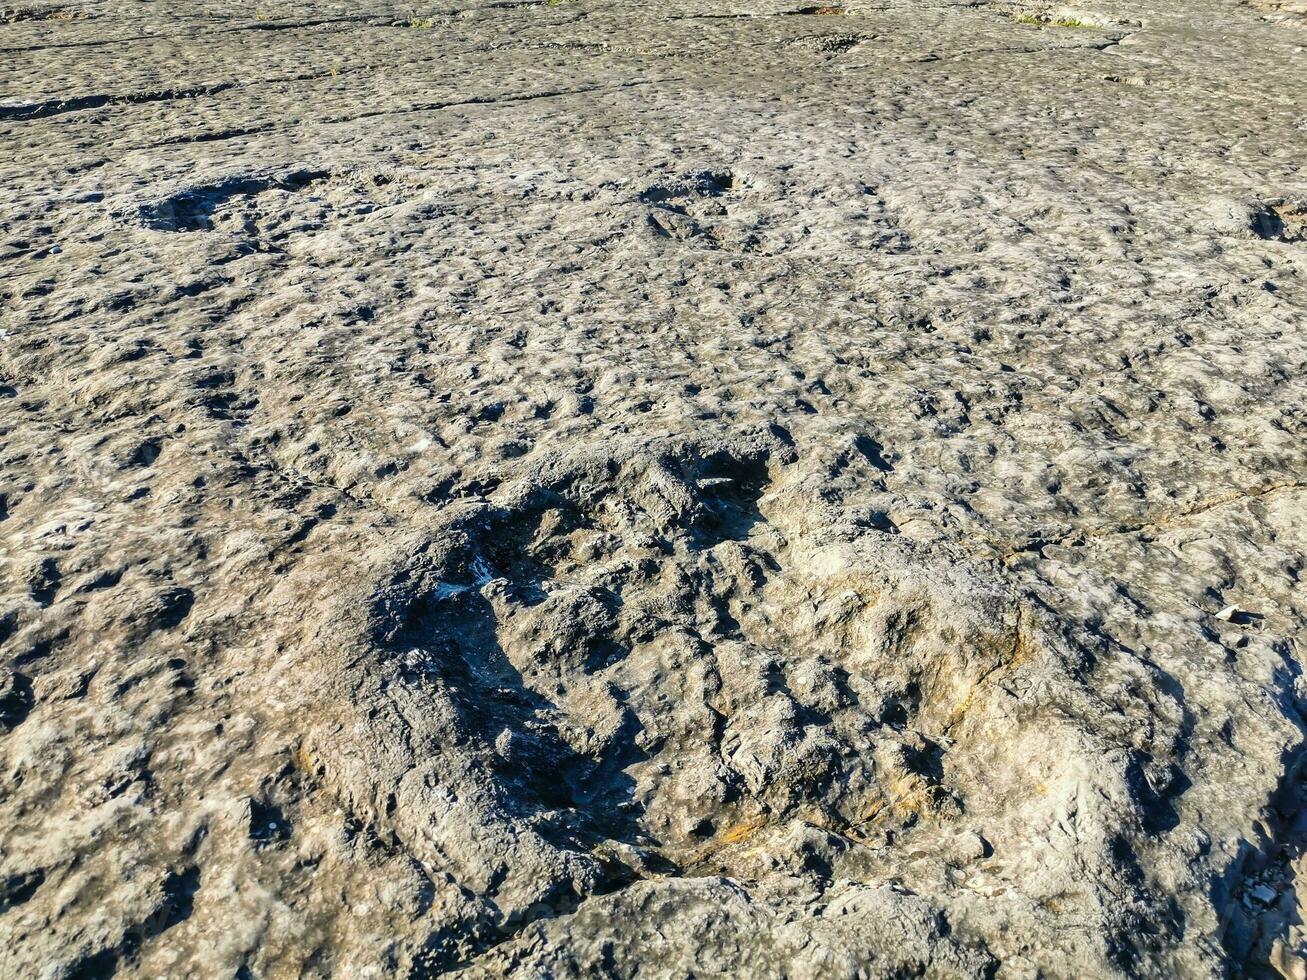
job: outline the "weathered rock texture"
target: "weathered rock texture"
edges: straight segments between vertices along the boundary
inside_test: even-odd
[[[796,8],[775,0],[419,6],[107,0],[5,11],[0,37],[0,972],[5,977],[719,976],[866,977],[1305,976],[1302,629],[1307,619],[1307,66],[1299,3],[1198,0],[1060,7],[949,1]]]

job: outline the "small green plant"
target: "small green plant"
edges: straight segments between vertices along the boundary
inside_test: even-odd
[[[262,11],[256,11],[255,16],[255,20],[259,22],[266,22],[272,19],[269,13]]]
[[[1044,15],[1039,15],[1028,13],[1013,14],[1011,19],[1015,22],[1021,24],[1040,27],[1075,28],[1084,29],[1091,28],[1095,25],[1073,18],[1055,18]]]
[[[422,18],[414,16],[409,20],[409,27],[414,29],[427,30],[434,28],[437,22],[432,18]]]

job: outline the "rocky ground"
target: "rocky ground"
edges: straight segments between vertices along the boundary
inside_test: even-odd
[[[1307,613],[1307,8],[1298,0],[1176,0],[1049,7],[977,0],[799,7],[782,0],[491,2],[436,6],[105,0],[4,10],[0,23],[0,969],[4,977],[944,977],[1307,977],[1304,628]]]

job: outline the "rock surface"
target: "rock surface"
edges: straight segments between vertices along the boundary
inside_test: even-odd
[[[1307,976],[1302,631],[1307,619],[1307,37],[1297,0],[1175,0],[1051,7],[981,1],[798,7],[776,0],[489,2],[453,6],[101,1],[5,10],[0,30],[0,975],[11,977],[701,976],[864,977]]]

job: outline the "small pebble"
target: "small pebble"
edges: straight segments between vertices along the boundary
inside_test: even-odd
[[[1240,611],[1237,605],[1231,605],[1222,609],[1215,614],[1215,618],[1222,621],[1227,622],[1231,621],[1235,615]]]
[[[976,861],[985,857],[990,848],[982,836],[974,832],[966,831],[959,835],[956,840],[956,846],[958,857],[965,861]]]

